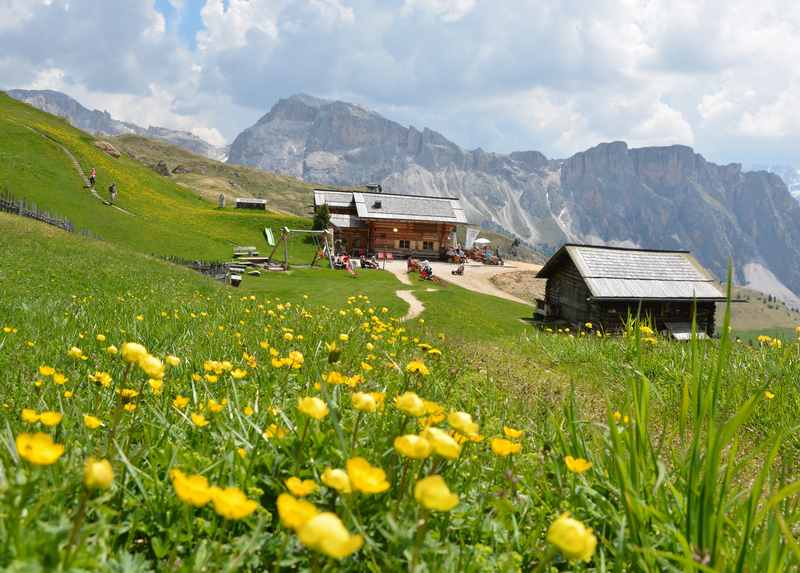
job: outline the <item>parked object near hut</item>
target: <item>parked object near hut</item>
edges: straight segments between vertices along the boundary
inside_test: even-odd
[[[624,328],[627,318],[631,316],[649,320],[655,329],[682,340],[688,337],[696,304],[697,332],[702,336],[712,336],[714,332],[716,303],[724,301],[725,297],[710,274],[686,251],[663,251],[574,244],[566,244],[557,251],[537,274],[537,278],[547,278],[544,300],[537,300],[536,317],[543,320],[560,320],[574,324],[592,323],[606,331],[618,331]]]
[[[247,209],[266,210],[267,201],[265,199],[251,198],[236,198],[236,209]]]

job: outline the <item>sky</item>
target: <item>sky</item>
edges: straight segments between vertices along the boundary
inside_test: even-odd
[[[625,140],[632,146],[686,144],[717,163],[800,165],[800,2],[789,0],[278,0],[0,0],[0,87],[62,90],[88,107],[109,111],[116,118],[141,124],[190,130],[216,144],[229,142],[268,111],[277,100],[299,92],[361,104],[403,124],[434,129],[464,147],[501,152],[536,149],[551,157],[565,157],[604,141]]]

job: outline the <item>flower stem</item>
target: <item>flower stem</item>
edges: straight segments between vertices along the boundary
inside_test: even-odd
[[[65,550],[65,565],[68,566],[71,559],[73,550],[78,540],[79,533],[86,514],[86,507],[88,499],[88,494],[86,489],[82,488],[77,511],[73,521],[73,525],[70,532],[68,543]]]

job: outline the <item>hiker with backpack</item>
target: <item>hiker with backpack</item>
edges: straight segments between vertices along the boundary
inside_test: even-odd
[[[110,205],[113,205],[117,197],[117,189],[116,184],[114,181],[109,188],[110,198]]]
[[[96,177],[96,169],[93,167],[91,170],[89,177],[90,188],[94,188],[95,187]]]

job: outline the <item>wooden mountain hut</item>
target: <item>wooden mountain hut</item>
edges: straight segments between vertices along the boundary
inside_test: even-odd
[[[315,211],[323,205],[328,205],[335,243],[344,251],[354,256],[390,253],[395,257],[414,257],[434,259],[444,258],[458,225],[467,225],[467,220],[459,199],[450,197],[435,197],[386,193],[378,186],[371,186],[365,191],[352,191],[325,189],[314,189],[314,205]]]
[[[653,323],[656,330],[667,333],[678,339],[685,339],[690,336],[693,308],[696,303],[697,332],[711,337],[714,333],[716,303],[725,301],[725,297],[712,276],[686,251],[666,251],[572,244],[565,244],[553,255],[537,274],[537,278],[547,278],[544,299],[537,301],[537,317],[546,321],[562,321],[580,325],[589,322],[606,331],[621,331],[629,316],[647,318]]]

